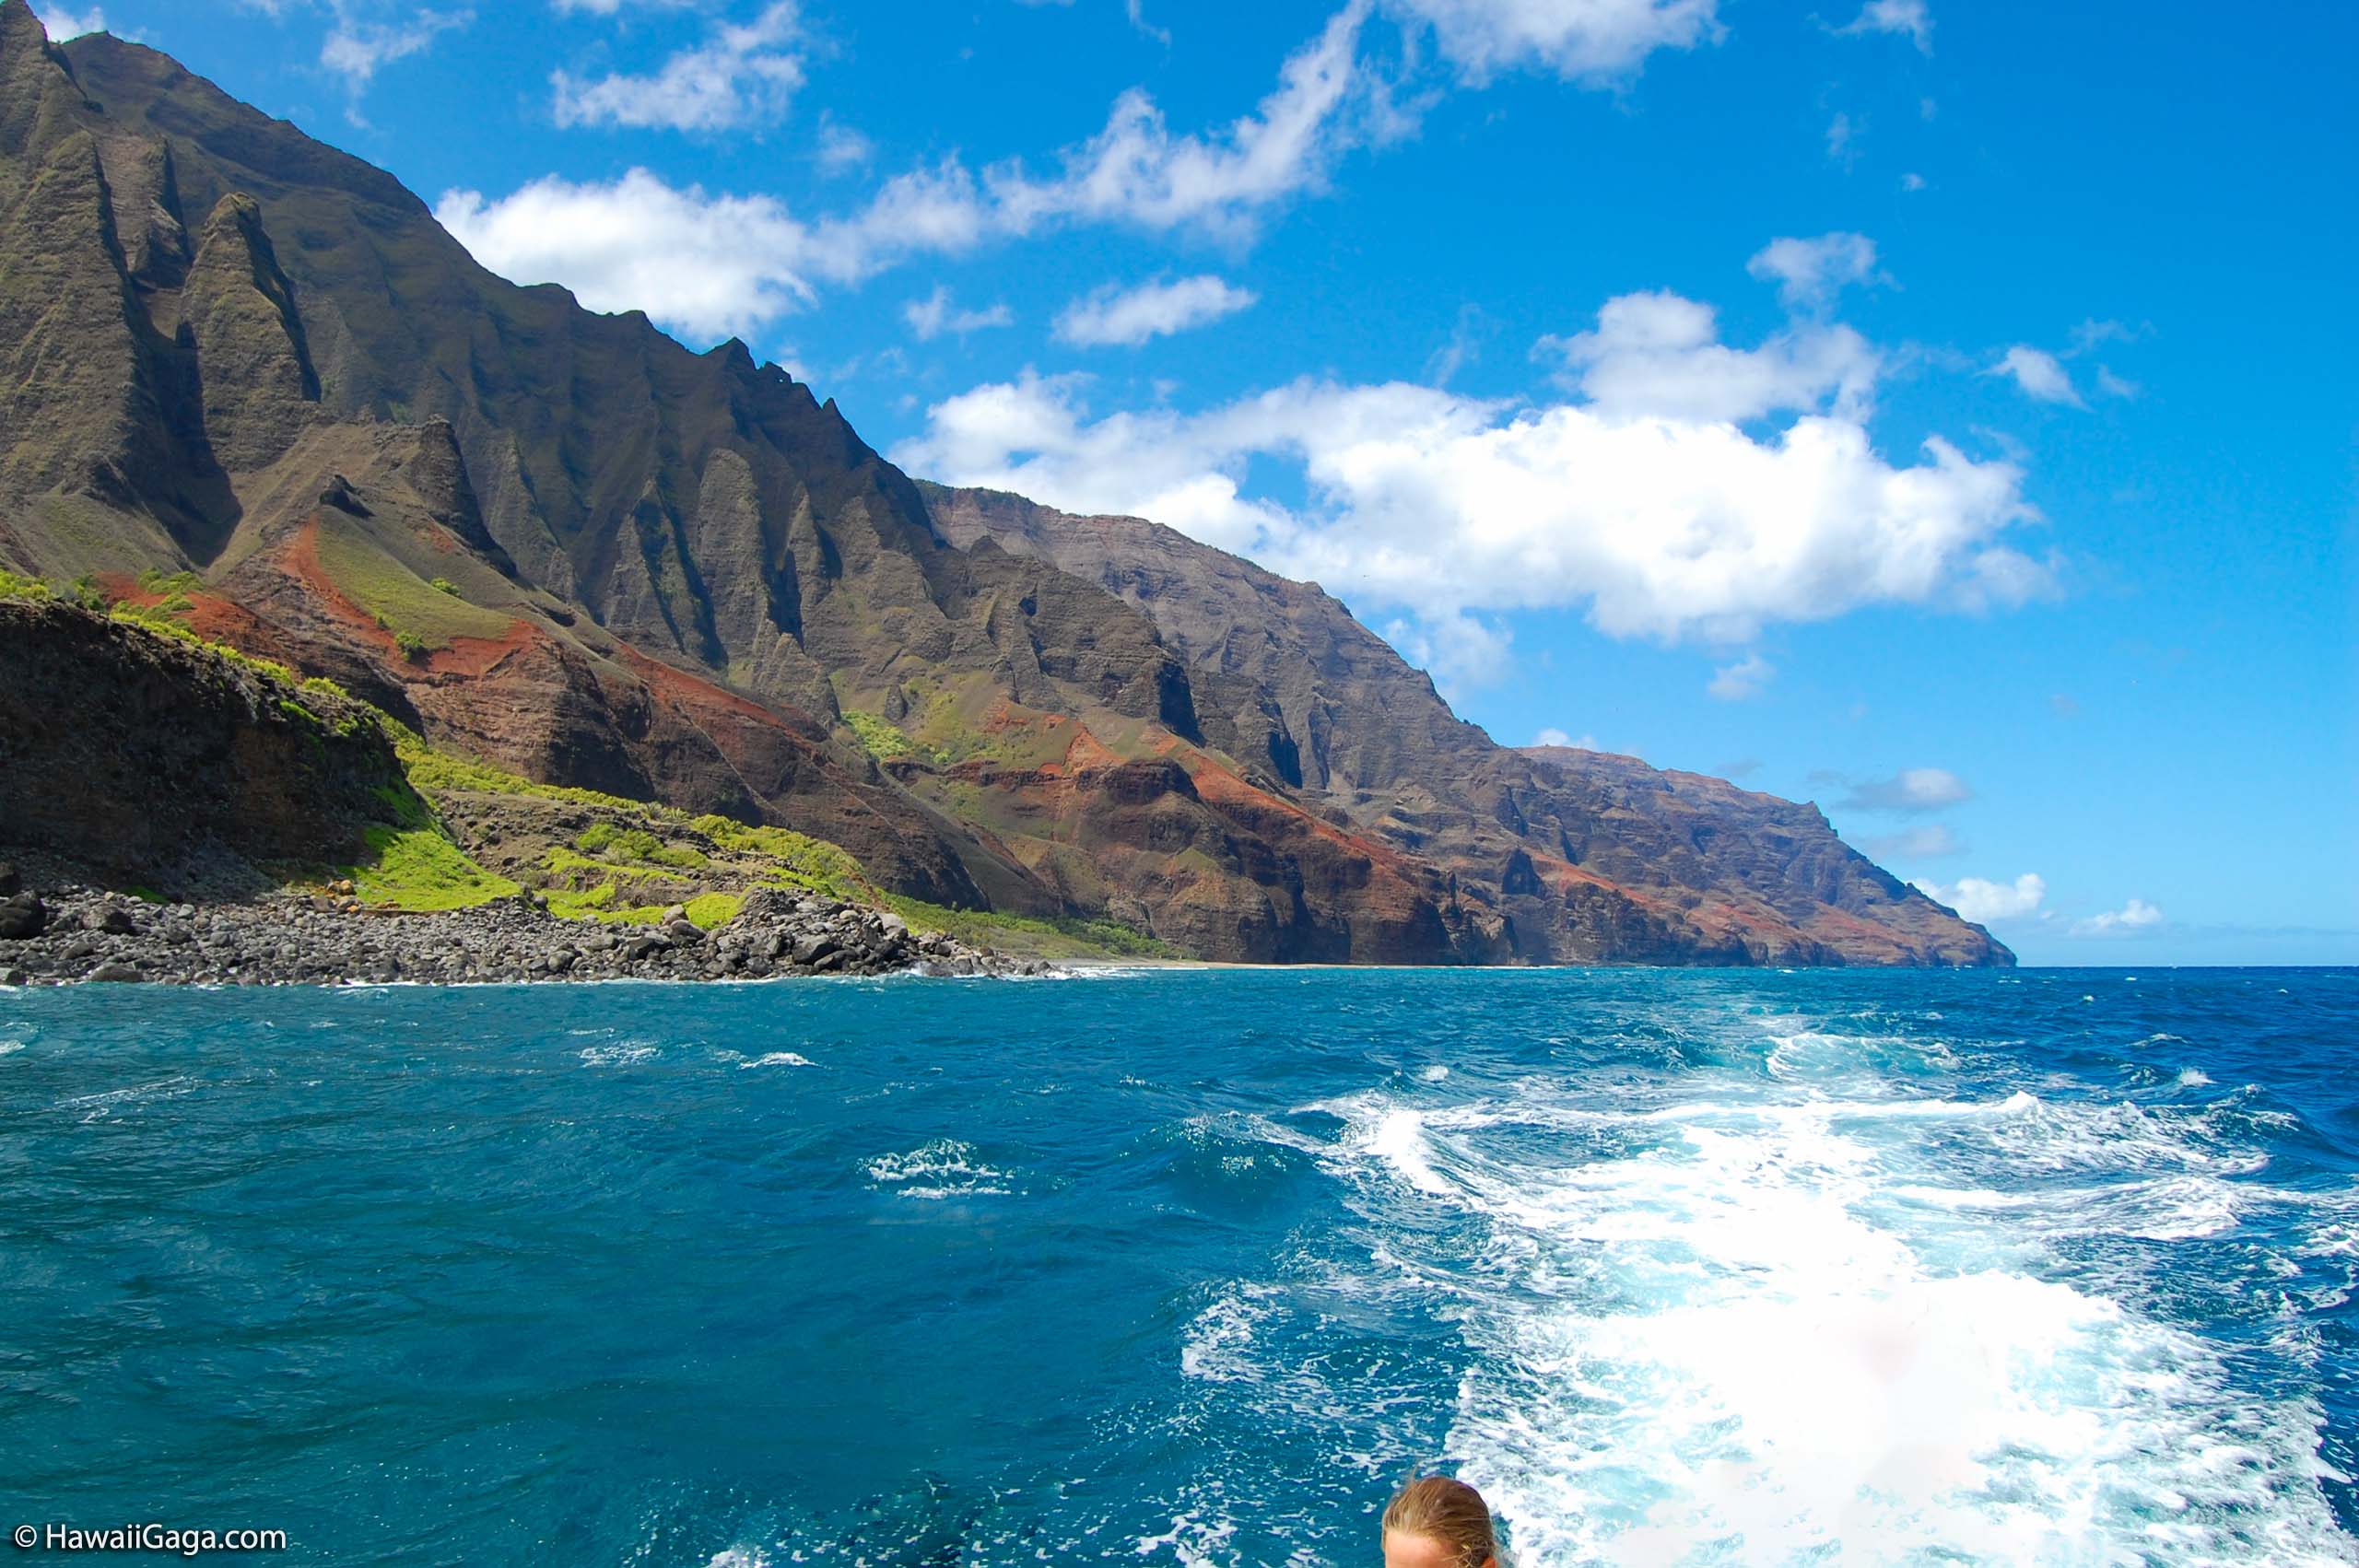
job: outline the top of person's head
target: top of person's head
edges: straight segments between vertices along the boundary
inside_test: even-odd
[[[1412,1480],[1395,1496],[1386,1510],[1382,1520],[1387,1568],[1481,1568],[1496,1562],[1497,1550],[1491,1515],[1479,1492],[1466,1482],[1434,1474]]]

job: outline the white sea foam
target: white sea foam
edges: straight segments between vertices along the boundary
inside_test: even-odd
[[[1182,1374],[1191,1378],[1217,1383],[1262,1381],[1262,1372],[1252,1357],[1256,1329],[1273,1315],[1273,1286],[1241,1281],[1226,1289],[1192,1320],[1182,1340],[1180,1360]]]
[[[24,1050],[26,1042],[17,1039],[0,1040],[0,1058]]]
[[[1176,1562],[1187,1568],[1201,1568],[1227,1560],[1218,1555],[1237,1530],[1235,1521],[1219,1515],[1208,1518],[1200,1512],[1192,1510],[1175,1515],[1168,1531],[1137,1539],[1134,1549],[1139,1556],[1152,1556],[1168,1550]]]
[[[874,1184],[904,1198],[921,1200],[941,1200],[955,1198],[1003,1196],[1010,1194],[1009,1173],[984,1164],[972,1145],[954,1139],[939,1139],[905,1153],[884,1154],[869,1161],[866,1167]]]
[[[1348,1124],[1323,1156],[1383,1235],[1373,1267],[1406,1278],[1461,1332],[1467,1350],[1449,1453],[1508,1519],[1522,1563],[1940,1557],[2066,1562],[2350,1562],[2353,1550],[2319,1490],[2321,1410],[2305,1396],[2260,1398],[2233,1383],[2224,1352],[2195,1333],[2142,1313],[2136,1259],[2061,1269],[2063,1245],[2107,1235],[2168,1241],[2227,1234],[2258,1206],[2314,1211],[2316,1195],[2276,1191],[2250,1180],[2265,1158],[2214,1128],[2211,1108],[2142,1106],[2015,1093],[1981,1099],[1907,1096],[1907,1081],[1860,1082],[1862,1043],[1819,1036],[1785,1061],[1803,1085],[1729,1074],[1725,1093],[1649,1108],[1589,1101],[1566,1087],[1527,1082],[1496,1100],[1442,1106],[1372,1092],[1320,1105]],[[1200,1377],[1250,1364],[1255,1298],[1230,1291],[1191,1325]],[[1808,1068],[1844,1087],[1844,1098],[1807,1098]],[[2309,1254],[2354,1240],[2330,1224],[2313,1227]]]
[[[755,1058],[740,1059],[737,1064],[742,1069],[778,1067],[800,1068],[813,1066],[811,1060],[798,1053],[791,1051],[775,1051]]]
[[[661,1047],[653,1043],[640,1041],[627,1041],[616,1044],[586,1047],[579,1052],[580,1059],[592,1068],[635,1064],[653,1059],[660,1054]]]

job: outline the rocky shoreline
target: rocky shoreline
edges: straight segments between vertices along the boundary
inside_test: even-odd
[[[0,986],[41,986],[92,982],[219,985],[461,984],[635,979],[675,982],[802,976],[874,976],[902,972],[946,976],[1039,975],[1050,966],[979,951],[943,935],[915,932],[896,914],[806,894],[757,891],[727,924],[704,931],[676,909],[656,925],[611,925],[554,917],[529,895],[457,910],[417,915],[366,910],[349,902],[288,894],[241,904],[156,904],[95,888],[69,885],[37,893],[16,887],[13,875],[0,869]]]

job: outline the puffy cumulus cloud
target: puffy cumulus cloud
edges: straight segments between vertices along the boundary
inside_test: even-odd
[[[101,7],[93,6],[87,11],[77,11],[60,6],[35,6],[35,13],[51,41],[60,42],[87,34],[108,30]]]
[[[1969,921],[1984,925],[2047,917],[2042,908],[2047,890],[2043,877],[2026,872],[2009,884],[1969,876],[1951,884],[1921,880],[1911,884]]]
[[[795,0],[774,0],[748,23],[718,23],[703,44],[674,53],[655,73],[642,75],[614,74],[592,80],[578,79],[562,69],[553,74],[554,116],[560,126],[601,125],[715,132],[771,121],[781,115],[806,76],[802,57],[787,47],[799,37],[800,24]]]
[[[1710,696],[1722,701],[1743,701],[1758,695],[1775,675],[1775,667],[1755,651],[1737,662],[1717,669],[1707,688]]]
[[[1172,281],[1156,281],[1125,290],[1109,284],[1069,306],[1058,318],[1054,333],[1061,341],[1078,345],[1138,345],[1156,336],[1183,332],[1250,308],[1259,298],[1253,292],[1231,286],[1215,275],[1203,275]]]
[[[1918,860],[1948,857],[1963,853],[1966,848],[1946,824],[1933,824],[1906,829],[1894,834],[1872,837],[1863,841],[1863,847],[1872,859],[1881,860]]]
[[[1848,327],[1803,323],[1774,335],[1755,349],[1736,349],[1719,343],[1714,309],[1670,292],[1618,296],[1600,309],[1595,328],[1568,337],[1546,336],[1535,347],[1535,355],[1561,359],[1559,381],[1582,392],[1591,411],[1610,418],[1658,416],[1677,420],[1743,422],[1779,411],[1817,409],[1830,402],[1847,418],[1864,414],[1881,367],[1881,357],[1860,335]]]
[[[1972,458],[1935,437],[1910,464],[1888,462],[1852,413],[1804,413],[1776,432],[1751,435],[1730,421],[1731,401],[1649,412],[1677,401],[1618,394],[1612,403],[1493,403],[1406,383],[1350,384],[1306,379],[1191,415],[1160,408],[1090,415],[1082,380],[1032,375],[985,384],[932,405],[924,432],[895,449],[898,462],[946,482],[1009,488],[1074,511],[1140,514],[1339,591],[1409,610],[1424,620],[1523,609],[1580,607],[1608,635],[1749,640],[1766,622],[1825,619],[1868,604],[1902,603],[1970,608],[2017,603],[2048,590],[2048,573],[2009,543],[2007,530],[2031,515],[2013,463]],[[1291,467],[1305,498],[1292,505],[1249,490],[1247,479]]]
[[[1010,325],[1014,320],[1011,308],[1002,302],[982,310],[962,310],[957,307],[946,286],[937,286],[926,298],[910,301],[904,308],[903,317],[920,341],[930,341],[945,332],[961,336],[977,330]]]
[[[2163,910],[2139,898],[2132,896],[2122,909],[2106,912],[2076,921],[2070,930],[2075,937],[2116,937],[2135,935],[2159,926],[2164,920]]]
[[[495,203],[472,191],[451,191],[436,205],[435,216],[486,266],[521,283],[562,282],[591,309],[610,311],[643,309],[655,320],[690,335],[707,338],[751,332],[814,297],[804,270],[810,248],[809,231],[769,197],[709,197],[698,188],[675,189],[646,170],[634,170],[611,183],[574,184],[551,176]]]
[[[1855,232],[1832,232],[1812,239],[1782,237],[1774,240],[1748,261],[1748,272],[1756,278],[1778,283],[1781,297],[1790,309],[1817,311],[1828,308],[1843,287],[1883,280],[1877,267],[1877,249],[1872,240]]]
[[[1665,48],[1686,50],[1721,37],[1716,0],[1389,0],[1390,8],[1408,25],[1430,26],[1441,53],[1468,81],[1481,82],[1505,70],[1529,68],[1549,71],[1567,80],[1610,81],[1634,75],[1649,54]]]
[[[1847,34],[1883,33],[1904,35],[1910,38],[1919,51],[1931,54],[1932,20],[1927,0],[1869,0],[1855,20],[1836,30]]]
[[[2024,393],[2036,401],[2085,406],[2062,363],[2051,353],[2025,344],[2012,346],[1984,374],[2011,378]]]
[[[1893,813],[1922,813],[1961,803],[1973,798],[1973,790],[1952,771],[1937,767],[1923,766],[1906,769],[1888,779],[1853,783],[1848,793],[1838,804],[1840,809]]]
[[[1593,733],[1585,733],[1576,738],[1560,729],[1550,727],[1541,730],[1532,743],[1534,747],[1552,748],[1567,748],[1594,751],[1601,749]]]

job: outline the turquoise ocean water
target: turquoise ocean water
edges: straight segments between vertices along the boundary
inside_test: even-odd
[[[0,1521],[286,1529],[292,1562],[655,1564],[1375,1563],[1373,1512],[1412,1465],[1444,1463],[1493,1497],[1523,1568],[1598,1562],[2353,1562],[2359,1409],[2352,1292],[2359,1268],[2359,972],[2120,970],[1994,973],[1160,972],[1054,980],[191,993],[122,987],[0,994]]]

